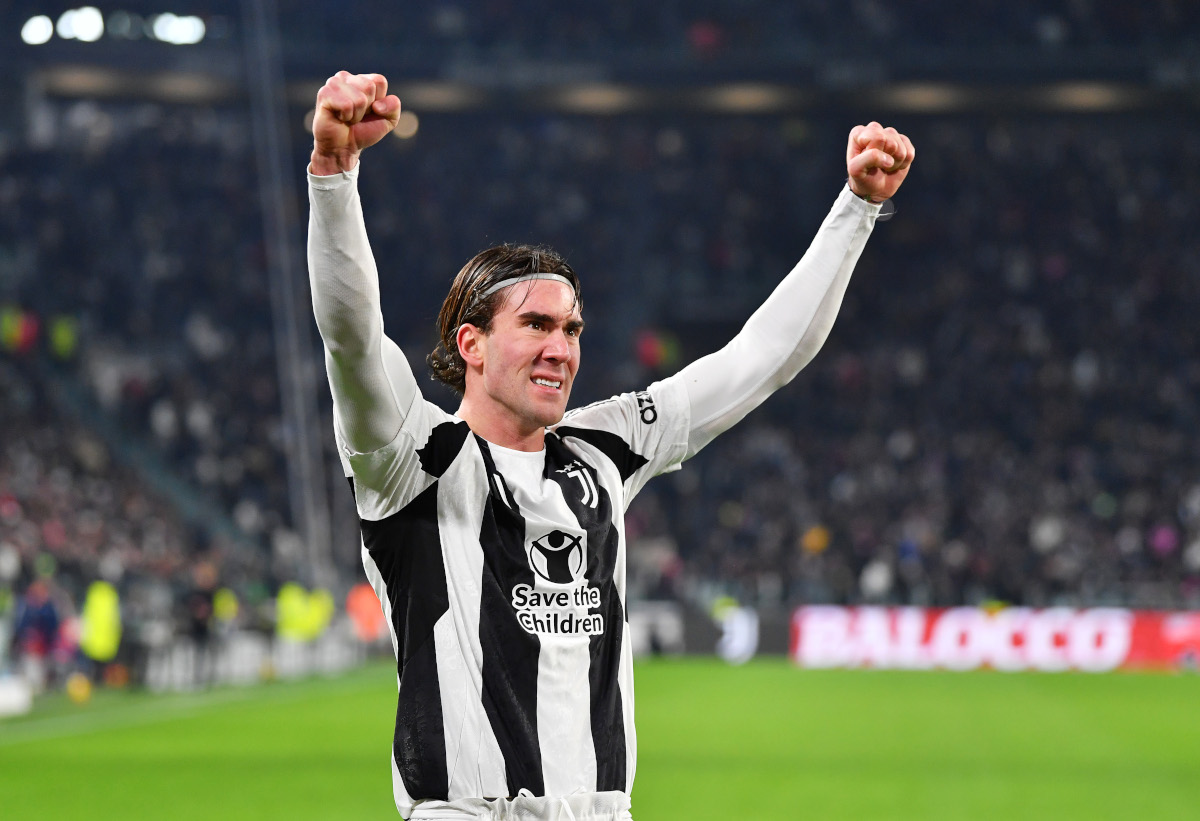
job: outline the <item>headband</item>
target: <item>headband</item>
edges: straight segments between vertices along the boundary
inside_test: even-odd
[[[481,298],[487,297],[501,289],[522,282],[536,280],[550,280],[559,282],[568,286],[574,291],[574,287],[570,280],[563,276],[551,273],[536,273],[519,276],[515,278],[507,279],[492,285],[481,294]]]

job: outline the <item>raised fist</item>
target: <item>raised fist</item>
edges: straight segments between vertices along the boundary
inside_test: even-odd
[[[890,127],[886,128],[874,121],[865,126],[859,124],[850,131],[847,148],[847,169],[850,188],[857,195],[880,203],[893,196],[904,180],[915,157],[915,149],[909,138]]]
[[[375,144],[395,128],[402,107],[397,96],[387,94],[387,79],[379,74],[353,75],[343,70],[327,80],[318,93],[313,124],[314,145],[311,168],[314,174],[330,174],[353,169],[361,151]]]

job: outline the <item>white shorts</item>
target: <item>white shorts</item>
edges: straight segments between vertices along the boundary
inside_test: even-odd
[[[523,791],[516,797],[491,799],[469,798],[452,801],[423,800],[414,809],[408,821],[632,821],[630,813],[631,801],[628,795],[620,791],[581,793],[558,797],[537,797]]]

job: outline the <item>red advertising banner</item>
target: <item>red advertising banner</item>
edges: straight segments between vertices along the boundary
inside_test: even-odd
[[[999,609],[949,608],[807,606],[798,608],[792,616],[790,657],[800,666],[813,668],[860,667],[887,669],[976,669],[1102,672],[1119,669],[1196,669],[1200,664],[1200,612],[1134,611],[1116,608],[1073,609],[1065,608],[1034,609],[1013,607]]]

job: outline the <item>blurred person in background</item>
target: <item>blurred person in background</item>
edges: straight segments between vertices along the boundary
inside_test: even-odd
[[[19,668],[36,692],[42,692],[47,687],[52,670],[51,659],[58,643],[61,618],[47,582],[40,578],[32,581],[19,601],[13,633],[13,642],[20,664]]]
[[[14,586],[15,581],[21,570],[20,557],[15,548],[5,543],[0,543],[0,675],[7,674],[12,656],[12,643],[17,604]]]
[[[874,123],[852,129],[847,147],[848,182],[804,257],[727,346],[645,389],[565,412],[580,360],[581,309],[579,277],[560,255],[542,246],[498,246],[479,253],[456,276],[439,315],[440,344],[428,359],[435,377],[462,396],[454,416],[424,400],[402,351],[383,333],[378,280],[357,191],[360,154],[395,128],[401,106],[381,75],[337,73],[318,93],[311,160],[309,262],[314,305],[334,401],[335,435],[361,518],[363,565],[389,619],[398,663],[398,703],[393,751],[393,792],[400,815],[410,818],[523,818],[628,819],[635,764],[631,647],[626,634],[624,510],[652,476],[674,470],[791,379],[814,357],[830,331],[853,269],[882,207],[903,182],[916,153],[907,137]]]
[[[187,635],[191,639],[193,667],[193,682],[196,687],[204,688],[215,683],[216,665],[216,651],[213,638],[215,593],[218,576],[216,567],[210,561],[200,561],[191,567],[191,585],[186,595],[184,615]]]

